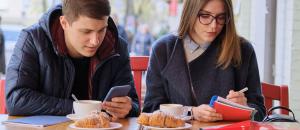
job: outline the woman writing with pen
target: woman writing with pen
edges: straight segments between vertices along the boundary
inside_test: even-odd
[[[177,34],[170,34],[161,38],[154,44],[147,73],[146,84],[147,88],[143,112],[152,112],[158,109],[160,104],[171,103],[181,104],[187,106],[194,106],[190,108],[195,120],[210,122],[222,120],[222,115],[216,112],[216,110],[208,105],[210,100],[213,95],[217,95],[228,99],[236,103],[254,108],[256,109],[255,120],[262,120],[265,115],[265,111],[257,62],[255,53],[253,47],[249,42],[238,35],[235,28],[234,18],[232,4],[231,0],[185,0],[183,10]],[[243,92],[241,90],[247,86],[248,90]]]

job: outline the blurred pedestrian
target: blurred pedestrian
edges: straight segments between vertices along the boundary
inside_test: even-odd
[[[5,43],[4,39],[4,35],[3,32],[1,28],[1,21],[2,19],[0,15],[0,74],[5,74],[5,70],[6,66],[5,61],[5,46],[4,41]]]
[[[140,55],[149,56],[150,54],[151,48],[152,42],[153,44],[154,39],[151,33],[150,32],[149,28],[147,24],[144,24],[140,26],[138,31],[134,37],[132,44],[132,49],[135,55]]]

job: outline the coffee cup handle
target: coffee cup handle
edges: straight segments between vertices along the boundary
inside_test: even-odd
[[[75,114],[74,107],[72,107],[72,111],[71,114]]]
[[[183,109],[184,109],[183,112],[183,116],[187,117],[191,117],[192,115],[191,116],[192,112],[191,113],[192,109],[192,106],[184,106]],[[189,114],[190,112],[190,116]]]
[[[183,109],[183,116],[187,116],[189,111],[189,106],[185,106],[181,108]]]

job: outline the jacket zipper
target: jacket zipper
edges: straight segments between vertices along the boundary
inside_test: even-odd
[[[118,56],[120,56],[120,54],[115,54],[110,56],[104,60],[103,61],[103,62],[97,65],[94,73],[92,76],[91,81],[93,86],[93,82],[94,80],[93,79],[94,75],[99,68],[105,63],[112,58]],[[69,84],[67,92],[66,96],[67,94],[69,98],[71,95],[71,91],[69,90],[73,87],[74,77],[75,75],[71,76],[70,77]],[[72,62],[70,62],[73,67],[74,69],[74,66]],[[68,62],[70,60],[68,57]],[[94,87],[92,86],[91,86],[92,88]]]
[[[70,70],[72,74],[72,75],[68,77],[70,77],[69,80],[69,85],[67,89],[67,94],[66,94],[68,97],[68,99],[71,95],[72,90],[75,76],[74,73],[74,68],[75,68],[73,63],[70,58],[67,58],[67,61],[70,62],[71,67],[72,65],[72,70]]]
[[[92,80],[94,76],[98,69],[105,63],[109,60],[113,58],[113,57],[120,56],[120,54],[115,54],[110,56],[104,60],[103,61],[103,62],[97,65],[95,71],[92,76]]]
[[[102,62],[96,66],[95,72],[92,74],[91,79],[91,89],[93,90],[95,82],[94,84],[94,76],[100,67],[108,61],[114,57],[120,56],[120,54],[115,54],[110,56],[104,60],[102,61],[104,62]],[[91,99],[93,97],[93,93],[91,93]]]

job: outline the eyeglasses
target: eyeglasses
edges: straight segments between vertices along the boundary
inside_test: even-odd
[[[228,17],[224,14],[219,15],[215,16],[214,16],[210,14],[199,13],[198,15],[200,23],[205,24],[203,25],[208,25],[212,23],[214,19],[215,21],[216,19],[216,22],[220,25],[224,25],[228,23],[230,19],[229,17]]]

